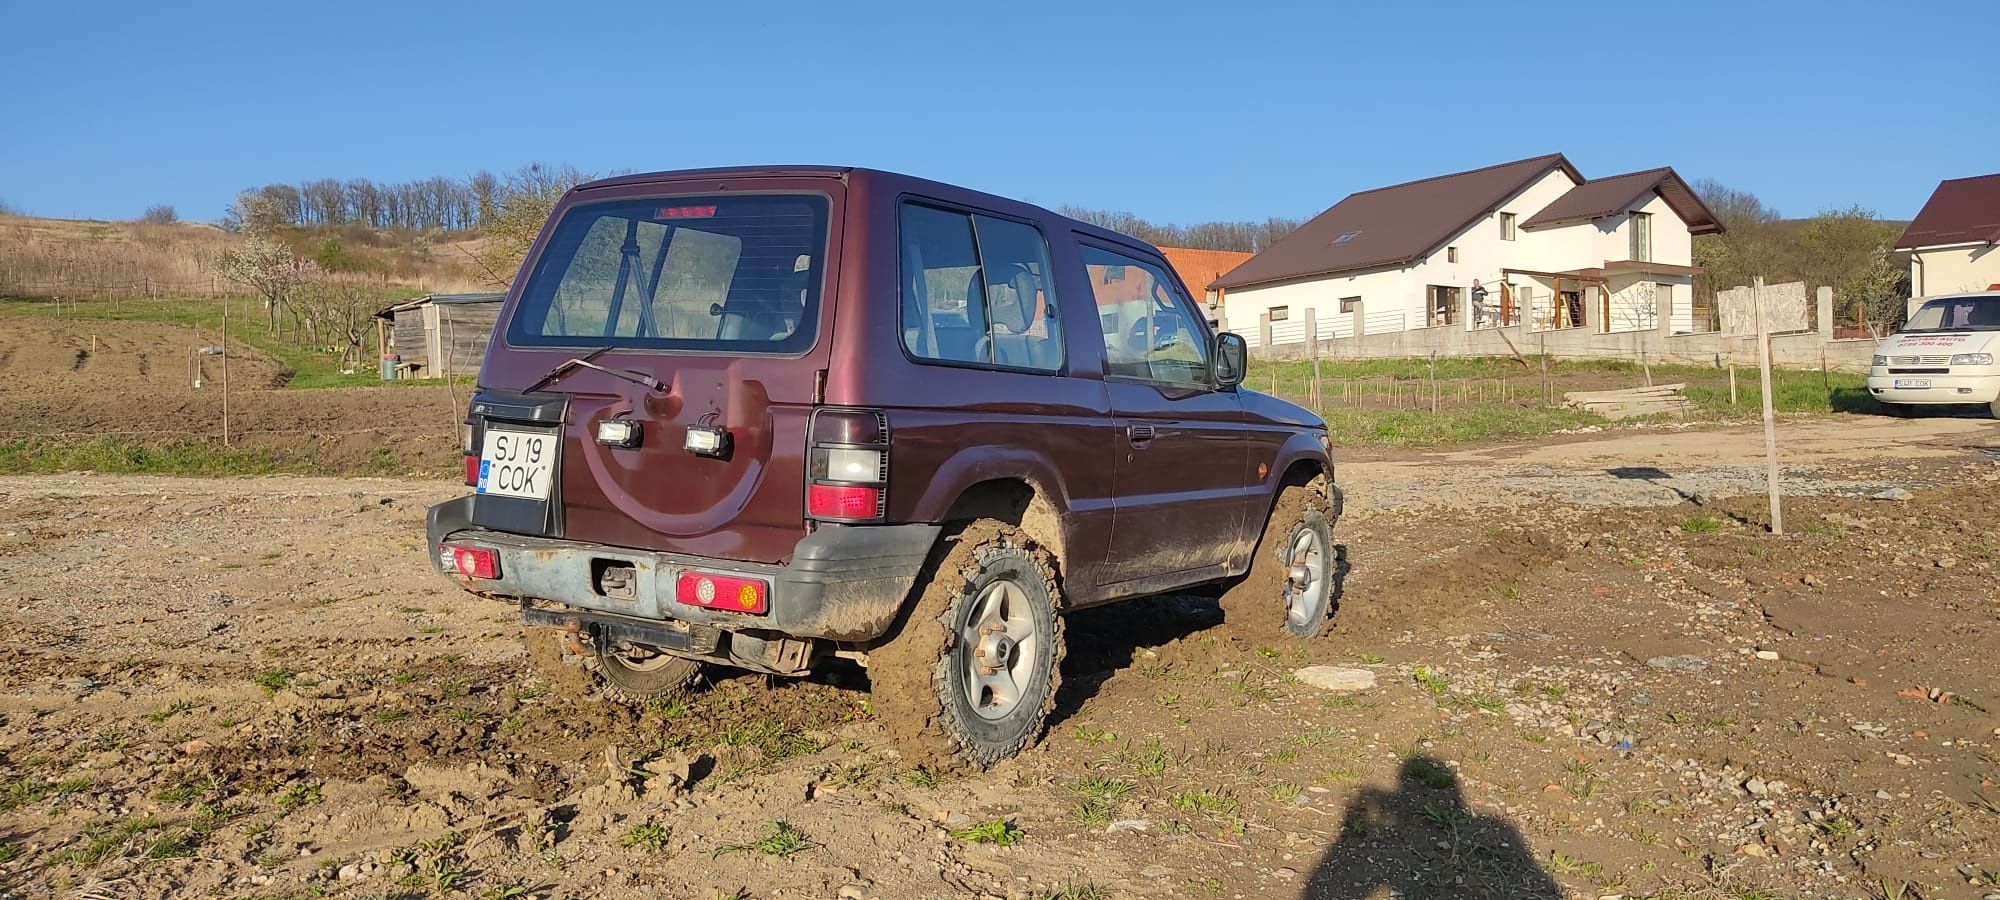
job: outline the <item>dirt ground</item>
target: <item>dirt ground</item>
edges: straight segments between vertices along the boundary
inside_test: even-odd
[[[8,315],[0,329],[0,408],[9,414],[0,427],[0,438],[32,436],[81,437],[113,436],[148,442],[184,440],[219,442],[222,435],[222,359],[194,351],[216,345],[216,332],[151,322]],[[228,361],[231,444],[236,449],[271,452],[337,471],[450,472],[466,403],[465,389],[440,382],[317,390],[285,389],[279,364],[267,355],[232,342]]]
[[[430,572],[422,540],[423,507],[461,490],[441,481],[278,477],[217,480],[82,475],[0,479],[0,896],[927,897],[2000,897],[2000,542],[2000,425],[1968,419],[1831,419],[1786,424],[1787,536],[1766,535],[1756,429],[1627,431],[1343,466],[1351,511],[1335,530],[1352,566],[1330,634],[1311,642],[1244,633],[1205,600],[1157,597],[1073,616],[1055,725],[1041,745],[983,775],[941,775],[909,766],[870,711],[864,670],[846,666],[802,682],[723,674],[690,702],[630,710],[589,698],[572,670],[531,661],[511,607],[463,595]],[[1313,663],[1365,669],[1380,683],[1360,693],[1330,694],[1292,676]],[[60,352],[13,342],[1,354]]]

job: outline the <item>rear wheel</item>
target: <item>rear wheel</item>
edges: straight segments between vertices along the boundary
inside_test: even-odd
[[[869,671],[874,710],[901,746],[921,761],[938,766],[965,763],[982,769],[1016,754],[1040,737],[1054,703],[1064,647],[1053,558],[1015,529],[1000,522],[980,521],[962,531],[937,565],[904,623],[887,643],[870,652]]]
[[[1227,626],[1252,639],[1283,631],[1297,637],[1311,638],[1321,633],[1334,610],[1342,563],[1341,551],[1332,541],[1323,494],[1306,485],[1284,488],[1273,507],[1245,578],[1227,588],[1221,601]]]
[[[650,701],[676,699],[690,693],[701,673],[701,663],[665,653],[646,645],[601,640],[592,642],[596,648],[594,654],[585,657],[585,666],[598,675],[598,689],[607,699],[640,706]]]

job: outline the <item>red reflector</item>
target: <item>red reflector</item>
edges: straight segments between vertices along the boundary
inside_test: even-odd
[[[763,615],[768,610],[768,584],[762,580],[699,572],[681,572],[676,581],[676,600],[683,604],[724,611]]]
[[[657,210],[655,218],[664,219],[707,218],[714,217],[718,208],[714,205],[693,205],[676,207],[662,207]]]
[[[808,488],[807,503],[808,515],[817,518],[856,519],[868,519],[877,518],[881,493],[880,487],[811,484]]]
[[[478,547],[452,547],[454,567],[459,574],[468,577],[484,579],[493,579],[498,577],[498,561],[497,552],[491,549]]]
[[[476,486],[481,462],[480,456],[468,454],[464,456],[464,484],[468,486]]]

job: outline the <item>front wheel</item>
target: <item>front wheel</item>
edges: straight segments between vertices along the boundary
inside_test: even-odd
[[[1320,635],[1334,611],[1345,563],[1340,548],[1332,543],[1328,509],[1321,493],[1308,487],[1293,486],[1283,489],[1274,505],[1253,555],[1249,573],[1226,590],[1221,600],[1227,626],[1253,640],[1279,630],[1304,639]]]
[[[1017,754],[1039,737],[1054,706],[1064,646],[1058,607],[1060,593],[1051,556],[1017,530],[1000,522],[980,521],[963,530],[939,562],[908,617],[892,639],[869,654],[872,701],[879,717],[906,751],[931,764],[965,763],[982,769]]]
[[[1989,412],[1992,417],[1996,419],[2000,419],[2000,397],[1996,397],[1996,399],[1989,404]]]

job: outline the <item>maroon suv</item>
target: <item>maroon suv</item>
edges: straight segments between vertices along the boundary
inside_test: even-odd
[[[1160,254],[1148,244],[1023,203],[897,174],[852,168],[770,166],[632,175],[585,184],[565,195],[527,256],[499,317],[464,426],[465,479],[477,492],[431,508],[427,531],[439,567],[473,593],[517,601],[528,623],[555,627],[614,697],[640,701],[687,689],[704,663],[796,676],[832,655],[863,661],[884,724],[935,752],[984,766],[1035,740],[1052,706],[1062,651],[1061,613],[1128,598],[1215,584],[1231,622],[1313,637],[1332,614],[1337,555],[1328,532],[1340,509],[1324,423],[1307,409],[1241,388],[1247,352],[1240,336],[1214,333]]]

